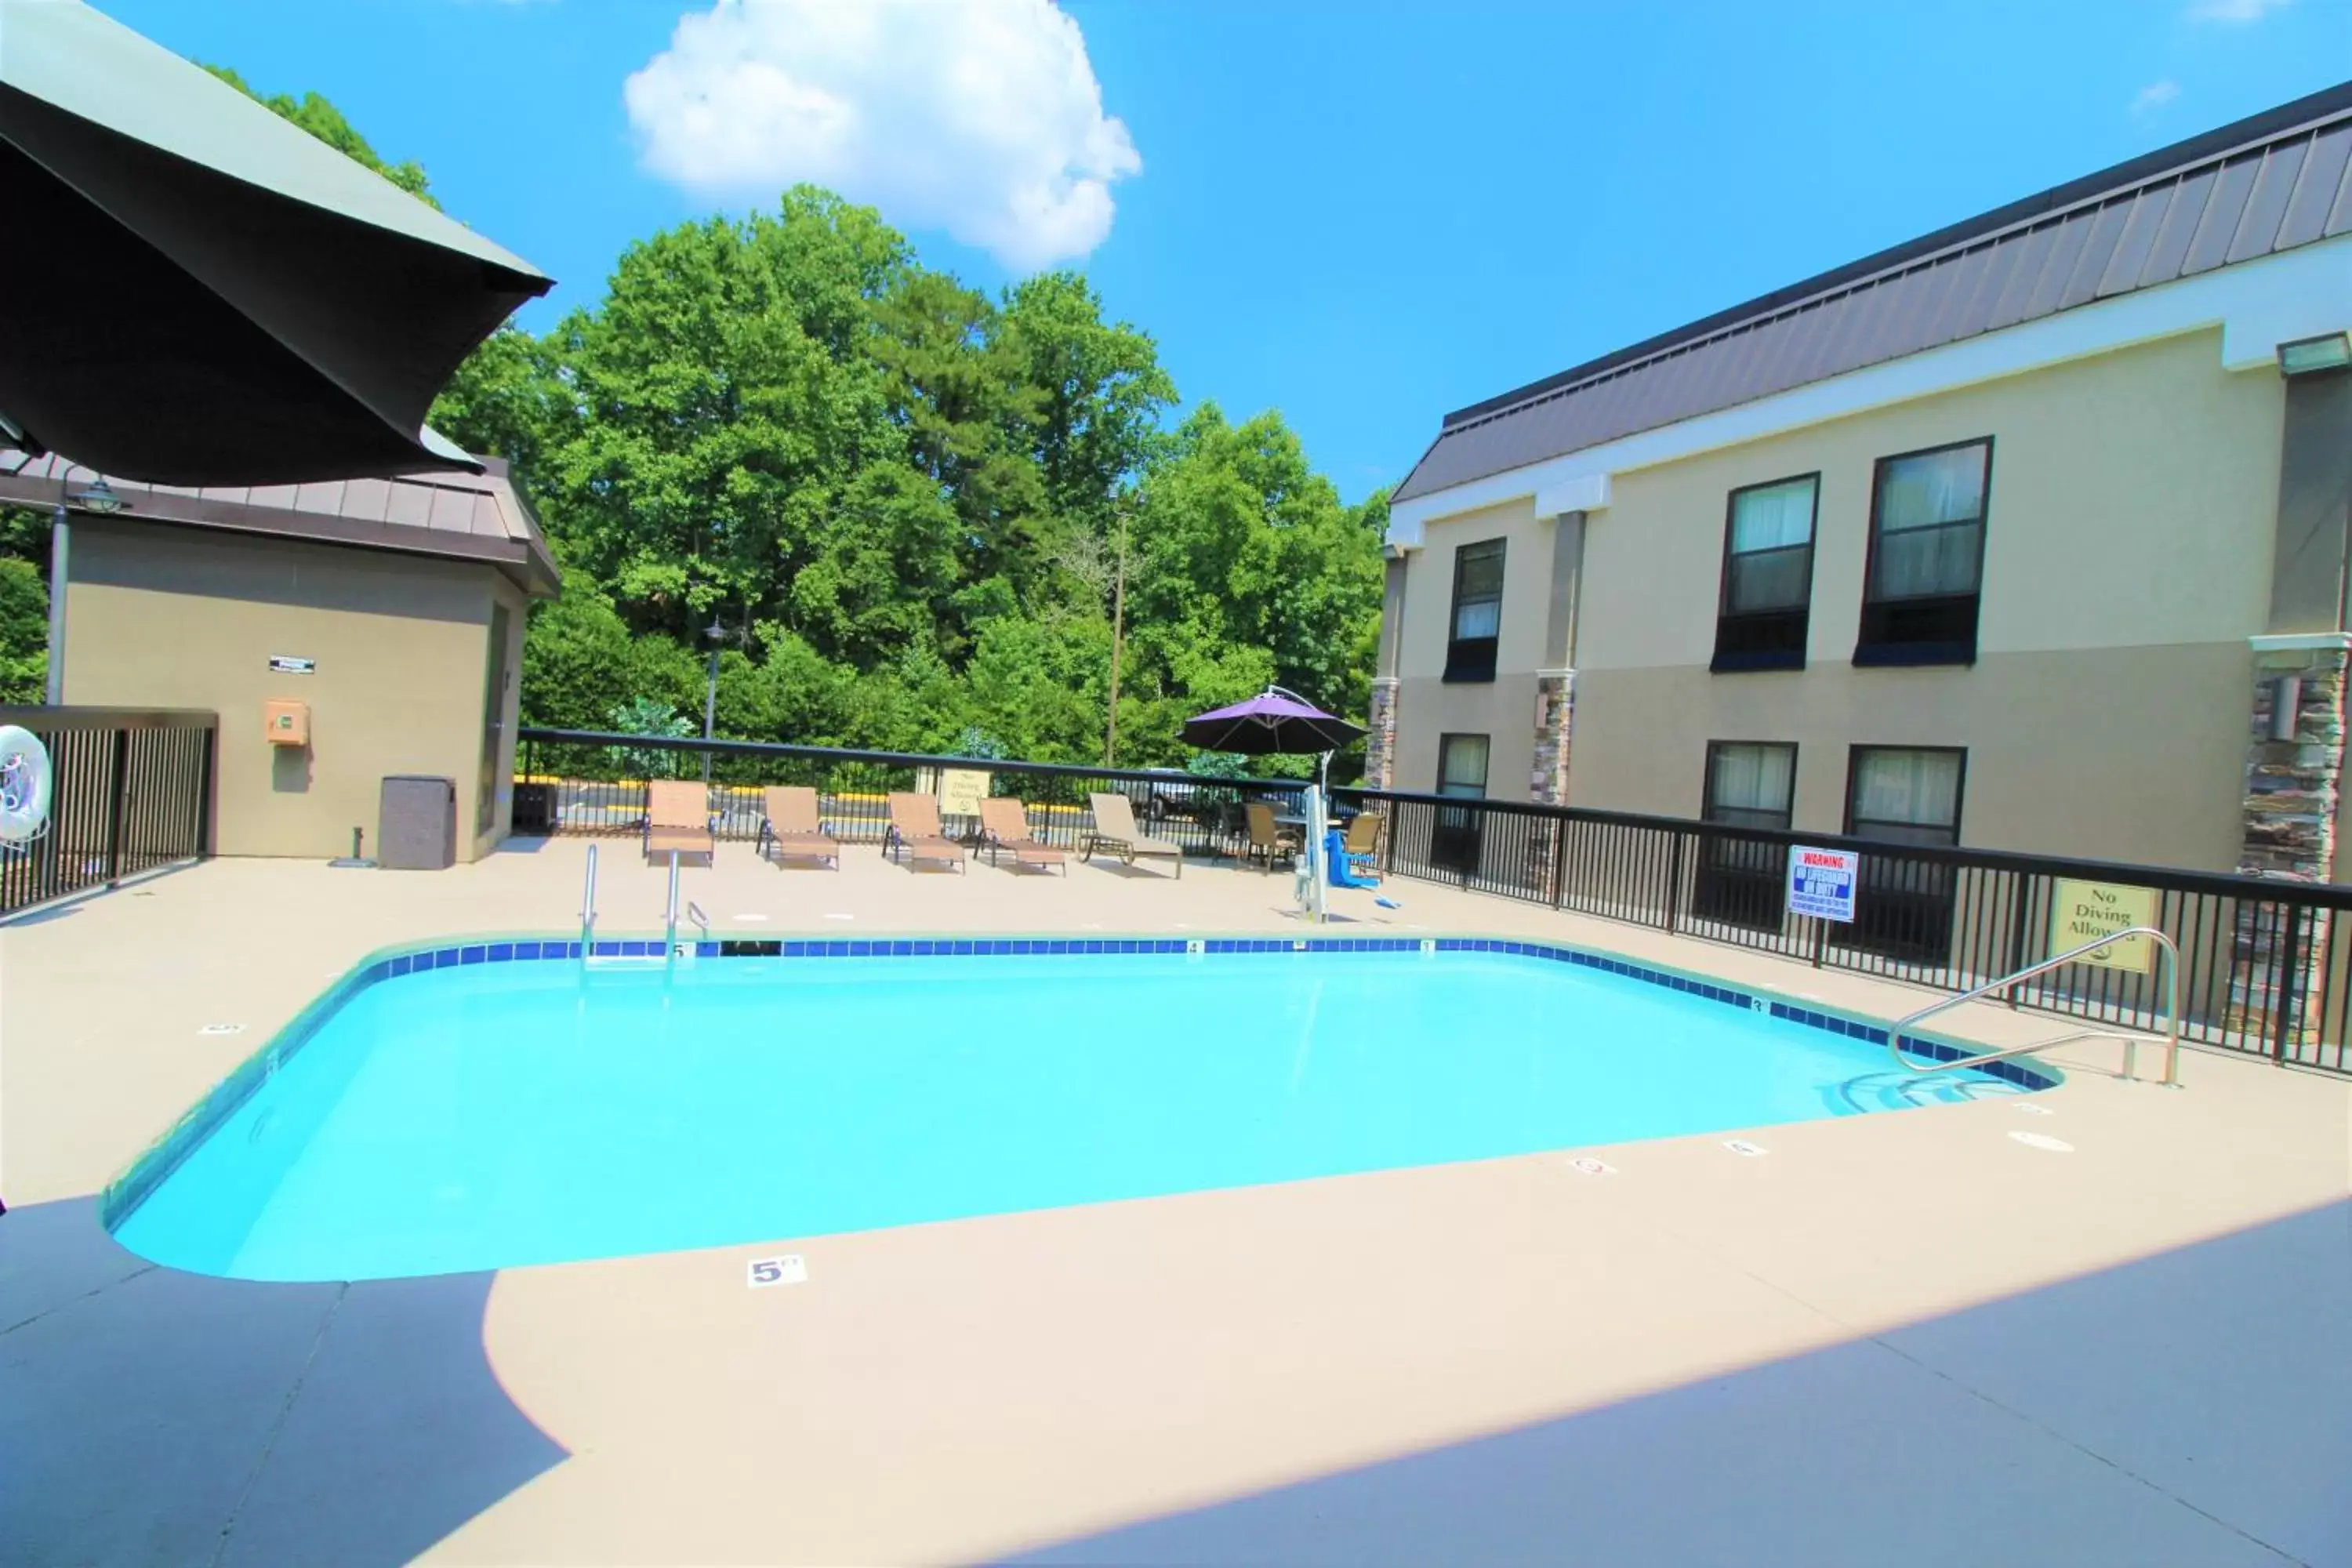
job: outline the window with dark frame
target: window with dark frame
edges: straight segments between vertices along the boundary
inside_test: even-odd
[[[1854,746],[1851,752],[1846,830],[1850,836],[1899,844],[1947,846],[1958,845],[1966,752],[1959,748],[1905,748]]]
[[[1443,679],[1448,682],[1484,682],[1495,679],[1507,542],[1494,540],[1456,547],[1447,656]]]
[[[1706,821],[1785,831],[1790,826],[1797,746],[1790,742],[1710,742],[1707,750],[1707,771],[1702,816]]]
[[[1692,914],[1702,920],[1715,920],[1756,930],[1777,931],[1782,922],[1787,850],[1785,845],[1727,834],[1705,835],[1692,896]],[[1791,825],[1797,748],[1792,742],[1709,742],[1701,815],[1706,821],[1734,826],[1787,831]]]
[[[1858,665],[1969,664],[1975,661],[1992,440],[1986,437],[1878,460],[1874,479],[1871,531],[1861,627],[1853,662]]]
[[[1820,475],[1812,473],[1732,490],[1727,507],[1724,563],[1713,669],[1718,671],[1801,668],[1804,667]]]
[[[1491,738],[1485,734],[1448,733],[1440,736],[1437,795],[1464,799],[1486,798]],[[1480,813],[1468,809],[1438,807],[1433,816],[1430,858],[1437,866],[1467,871],[1476,868],[1480,858]]]
[[[1948,864],[1902,854],[1903,846],[1946,847],[1958,844],[1967,753],[1962,749],[1854,746],[1850,752],[1845,827],[1849,836],[1887,844],[1890,852],[1863,854],[1853,922],[1832,939],[1895,959],[1941,964],[1948,959],[1955,903],[1955,872]]]
[[[1486,790],[1490,738],[1484,734],[1447,733],[1440,737],[1439,771],[1436,793],[1447,796],[1484,799]]]

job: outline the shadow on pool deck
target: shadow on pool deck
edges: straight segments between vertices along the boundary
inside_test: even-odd
[[[2352,1204],[2340,1203],[2131,1264],[1871,1337],[1620,1404],[1001,1558],[1022,1564],[1843,1563],[2345,1564],[2352,1562]]]
[[[480,1332],[490,1273],[347,1284],[268,1284],[215,1279],[153,1266],[120,1247],[98,1223],[94,1198],[16,1208],[0,1218],[0,1563],[402,1563],[566,1456],[511,1405],[484,1360]]]

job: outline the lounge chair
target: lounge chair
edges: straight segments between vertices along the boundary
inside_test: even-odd
[[[759,835],[758,850],[762,858],[774,858],[780,865],[786,858],[824,860],[838,871],[840,845],[823,826],[816,790],[807,786],[768,786],[763,792],[765,814]]]
[[[708,785],[695,781],[654,781],[647,784],[647,809],[643,842],[644,853],[648,859],[676,852],[682,856],[701,856],[708,864],[715,857],[715,836],[711,827]]]
[[[1126,795],[1118,794],[1089,794],[1094,826],[1081,844],[1081,860],[1088,860],[1098,851],[1116,855],[1130,867],[1139,857],[1173,858],[1176,877],[1181,879],[1183,858],[1183,847],[1171,840],[1144,836],[1134,821],[1132,804]]]
[[[1245,858],[1262,861],[1262,868],[1269,873],[1277,858],[1295,863],[1300,847],[1300,837],[1293,830],[1276,823],[1272,805],[1264,803],[1250,803],[1244,808],[1247,840],[1244,851]]]
[[[889,796],[890,821],[884,838],[884,855],[895,862],[902,852],[910,862],[952,863],[960,872],[965,869],[965,848],[942,832],[937,799],[930,795],[908,792],[893,792]]]
[[[990,856],[992,865],[997,864],[1000,853],[1013,853],[1016,868],[1061,866],[1066,877],[1066,858],[1065,851],[1036,839],[1031,828],[1024,802],[1011,797],[991,797],[982,801],[980,814],[982,842]]]

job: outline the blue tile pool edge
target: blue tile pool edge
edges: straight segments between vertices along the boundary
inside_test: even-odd
[[[1885,1022],[1800,1003],[1760,990],[1560,942],[1471,936],[1314,937],[1061,937],[712,938],[694,941],[695,958],[844,958],[1296,954],[1342,952],[1493,952],[1591,968],[1882,1047],[1888,1034]],[[582,961],[583,942],[563,938],[499,936],[399,944],[369,953],[208,1091],[141,1152],[100,1194],[101,1225],[114,1230],[337,1012],[360,993],[380,982],[436,969],[488,963]],[[2017,1058],[1974,1069],[2031,1091],[2054,1087],[2063,1077],[2054,1068]],[[666,947],[661,938],[607,938],[593,942],[593,957],[660,959]],[[1979,1048],[1938,1037],[1914,1035],[1906,1050],[1940,1062],[1979,1055]]]

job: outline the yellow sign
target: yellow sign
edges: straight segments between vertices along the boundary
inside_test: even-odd
[[[2155,927],[2158,894],[2148,889],[2059,879],[2053,885],[2050,939],[2053,955],[2071,950],[2104,936],[2114,935],[2134,927]],[[2143,935],[2119,940],[2083,954],[2076,963],[2147,973],[2152,965],[2154,944]]]
[[[981,803],[990,795],[992,775],[988,771],[947,769],[942,771],[940,788],[940,809],[943,816],[978,816]]]

